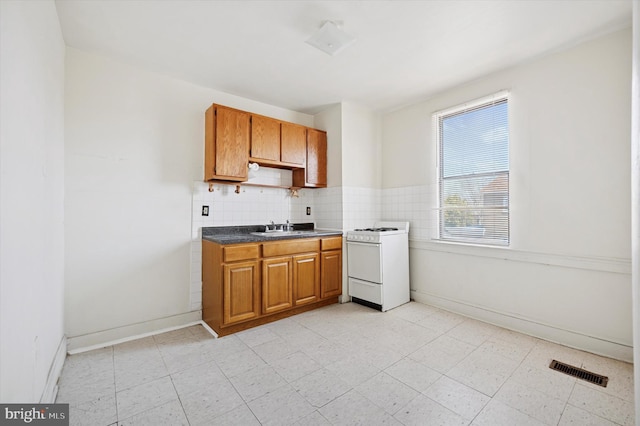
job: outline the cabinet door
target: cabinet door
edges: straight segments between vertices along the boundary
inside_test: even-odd
[[[306,255],[299,255],[293,256],[293,295],[295,305],[301,305],[314,302],[319,300],[320,290],[320,263],[318,254],[308,254]]]
[[[327,142],[326,133],[313,129],[309,129],[307,132],[307,156],[306,179],[306,184],[313,186],[327,186]]]
[[[282,123],[281,132],[282,130],[281,141],[281,162],[298,164],[304,168],[306,156],[306,133],[307,131],[305,127],[288,123]]]
[[[321,257],[321,298],[326,298],[339,295],[342,293],[342,251],[339,250],[322,252]]]
[[[258,261],[252,261],[239,263],[225,264],[223,268],[224,274],[224,285],[223,294],[224,304],[223,313],[224,311],[223,320],[224,324],[228,324],[246,320],[258,317],[260,313],[259,292],[259,276]]]
[[[242,181],[248,179],[248,169],[250,134],[250,118],[249,114],[245,112],[218,106],[216,108],[215,155],[215,175],[222,179],[237,180]]]
[[[274,258],[264,259],[262,269],[263,273],[262,280],[262,310],[264,314],[276,312],[290,308],[293,304],[292,287],[292,259],[289,255],[288,257]]]
[[[276,161],[280,161],[280,145],[281,137],[280,122],[276,120],[261,116],[251,116],[251,157]]]
[[[295,187],[327,187],[327,143],[326,132],[308,128],[307,131],[306,156],[306,163],[305,168],[294,169],[292,175],[292,182]]]

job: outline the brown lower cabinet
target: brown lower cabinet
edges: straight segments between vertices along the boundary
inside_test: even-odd
[[[337,302],[342,288],[342,236],[334,237],[285,240],[271,242],[222,245],[206,240],[202,241],[203,287],[203,320],[221,336],[229,334],[309,310]]]
[[[342,250],[332,250],[334,251],[322,252],[321,265],[321,279],[323,284],[321,292],[321,298],[326,298],[340,295],[342,291]]]
[[[285,257],[283,258],[271,258],[262,260],[262,269],[263,273],[262,282],[262,313],[267,314],[277,312],[293,307],[292,280],[292,261],[291,257]]]
[[[309,254],[293,256],[293,296],[294,304],[298,306],[315,302],[320,299],[320,257],[318,253]]]
[[[223,281],[224,285],[223,293],[224,307],[223,309],[224,315],[223,323],[227,324],[255,318],[260,315],[259,284],[260,284],[259,261],[250,261],[248,262],[239,262],[223,265],[224,277]]]

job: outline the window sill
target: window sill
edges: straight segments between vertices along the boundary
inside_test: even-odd
[[[499,242],[499,241],[490,239],[472,238],[467,239],[463,238],[459,238],[457,239],[433,239],[432,241],[439,243],[478,247],[497,248],[509,248],[510,244],[509,242]]]

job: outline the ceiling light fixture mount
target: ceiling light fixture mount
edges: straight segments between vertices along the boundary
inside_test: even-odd
[[[346,33],[342,29],[342,21],[325,21],[319,30],[310,38],[305,42],[307,43],[332,56],[333,56],[339,53],[354,42],[355,42],[356,38]]]

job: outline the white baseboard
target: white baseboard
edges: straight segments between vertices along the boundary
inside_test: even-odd
[[[66,336],[63,336],[60,342],[53,360],[49,369],[46,384],[40,399],[40,404],[49,404],[54,403],[57,396],[58,388],[57,382],[58,383],[66,357],[67,351],[67,341]]]
[[[193,325],[202,323],[202,311],[199,310],[186,313],[139,323],[83,335],[68,338],[68,353],[73,354],[101,348],[177,329]]]
[[[463,315],[511,330],[577,349],[627,362],[633,362],[633,346],[610,341],[541,323],[529,319],[495,311],[481,306],[472,305],[467,303],[412,290],[411,295],[412,300]]]
[[[200,323],[207,331],[215,337],[217,338],[219,337],[217,333],[205,322],[201,320]]]
[[[339,303],[342,304],[351,302],[351,297],[347,295],[343,294],[339,296]]]

